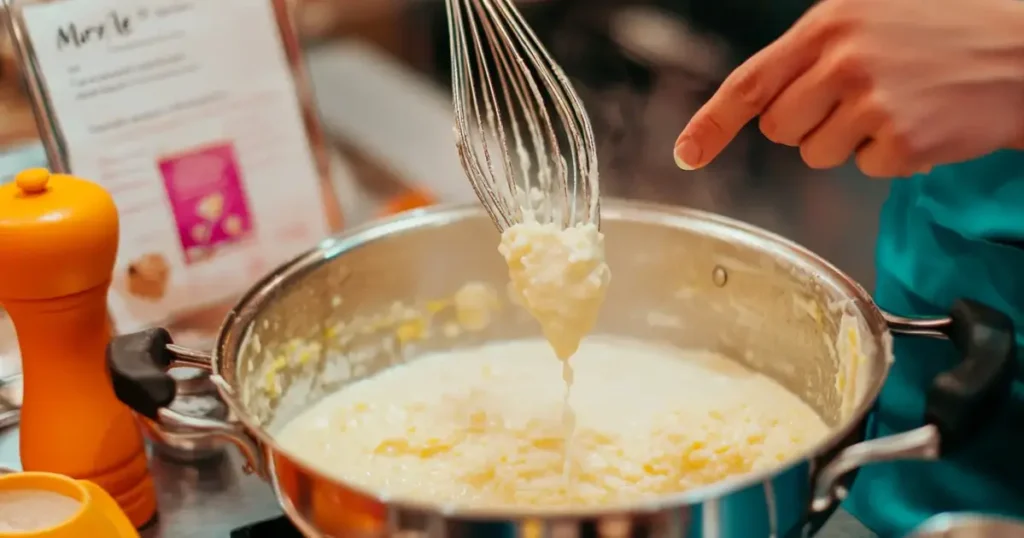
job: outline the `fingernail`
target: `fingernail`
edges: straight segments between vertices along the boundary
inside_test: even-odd
[[[694,141],[688,137],[684,137],[677,141],[674,150],[674,158],[678,167],[684,170],[695,170],[700,160],[702,152],[700,146]]]

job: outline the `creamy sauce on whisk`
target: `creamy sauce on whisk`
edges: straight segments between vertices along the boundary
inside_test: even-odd
[[[524,222],[513,225],[502,234],[499,250],[508,264],[512,288],[518,300],[540,323],[543,333],[552,346],[559,359],[566,361],[575,353],[582,339],[593,329],[612,274],[605,260],[603,235],[594,224],[580,224],[564,229],[554,223],[541,223],[528,214]]]
[[[575,414],[569,402],[574,377],[570,359],[579,347],[583,338],[592,330],[605,297],[611,274],[605,259],[603,235],[594,224],[586,223],[564,228],[555,223],[539,223],[530,212],[524,211],[524,221],[512,226],[503,232],[499,248],[509,267],[511,286],[519,303],[540,323],[542,331],[562,363],[562,376],[565,386],[562,417],[565,441],[565,476],[571,480],[570,455],[575,425]]]

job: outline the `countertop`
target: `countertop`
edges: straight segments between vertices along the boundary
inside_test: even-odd
[[[269,486],[255,476],[243,474],[241,457],[233,448],[229,448],[221,459],[197,466],[174,463],[159,457],[151,458],[151,469],[158,488],[159,517],[155,523],[141,532],[142,538],[228,538],[232,530],[244,525],[278,516],[282,513]],[[0,434],[0,466],[19,469],[17,428],[11,428]]]

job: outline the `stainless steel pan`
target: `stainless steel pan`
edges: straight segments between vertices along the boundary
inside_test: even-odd
[[[510,307],[486,329],[454,339],[438,336],[403,345],[395,330],[428,301],[451,294],[467,281],[482,281],[504,288],[508,272],[496,250],[498,235],[479,208],[439,208],[411,213],[330,239],[259,281],[226,317],[212,354],[177,347],[161,328],[115,338],[109,349],[109,362],[117,395],[142,415],[188,435],[222,437],[239,446],[251,469],[267,479],[288,516],[309,536],[540,536],[555,532],[575,536],[650,536],[743,538],[804,536],[814,533],[842,497],[857,467],[895,458],[936,459],[959,449],[1008,393],[1015,366],[1013,328],[1009,318],[981,304],[961,300],[945,319],[908,320],[879,311],[863,288],[815,254],[763,230],[711,214],[656,205],[612,202],[604,210],[602,224],[614,280],[596,331],[714,350],[771,376],[810,404],[832,428],[829,438],[772,470],[737,477],[711,486],[630,505],[572,510],[539,509],[497,513],[389,499],[331,478],[282,450],[274,438],[282,423],[343,385],[414,357],[421,351],[471,345],[484,341],[539,335],[535,323]],[[897,436],[865,441],[865,422],[889,370],[892,337],[946,338],[963,353],[964,363],[936,378],[928,397],[925,426]],[[187,418],[168,409],[176,388],[165,370],[179,366],[206,368],[235,420],[219,421]],[[336,327],[361,328],[341,335]]]

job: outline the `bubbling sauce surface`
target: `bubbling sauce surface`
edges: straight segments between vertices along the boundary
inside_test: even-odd
[[[569,401],[576,414],[572,450],[567,451],[562,409],[565,387],[561,374],[562,363],[556,359],[548,342],[540,339],[492,343],[481,347],[427,355],[340,389],[283,426],[276,436],[285,449],[323,472],[363,488],[402,499],[483,508],[595,506],[634,501],[682,491],[779,464],[824,438],[828,427],[810,407],[775,382],[732,361],[707,352],[679,349],[627,339],[592,337],[585,340],[573,358],[575,384]]]

